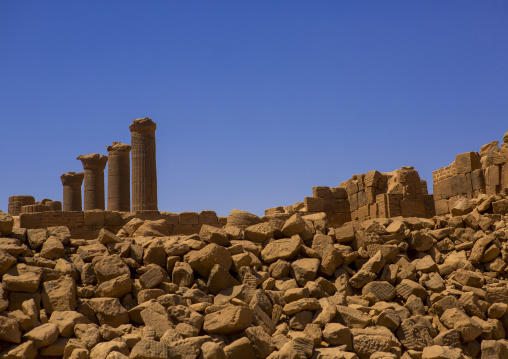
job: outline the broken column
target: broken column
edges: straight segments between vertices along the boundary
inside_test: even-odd
[[[132,212],[147,210],[157,210],[157,186],[156,163],[156,155],[155,136],[156,124],[149,118],[135,119],[130,126],[132,151]]]
[[[82,155],[76,158],[82,161],[84,172],[84,210],[100,209],[105,210],[104,177],[104,169],[108,161],[108,157],[96,153],[86,155]]]
[[[132,146],[118,142],[113,142],[113,146],[107,146],[109,162],[108,167],[108,190],[107,209],[112,210],[130,212],[130,159],[129,154]]]
[[[81,187],[83,182],[84,176],[84,172],[74,173],[76,172],[69,172],[60,176],[63,187],[63,211],[82,211],[82,202]]]
[[[11,196],[9,197],[8,208],[8,213],[12,215],[19,215],[21,212],[21,208],[26,205],[31,205],[35,204],[35,199],[33,196],[27,195],[14,195],[16,196]]]

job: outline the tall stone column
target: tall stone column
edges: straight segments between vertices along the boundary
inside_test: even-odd
[[[93,154],[77,156],[77,159],[82,161],[84,172],[84,210],[105,209],[104,177],[104,170],[109,157],[95,153]]]
[[[156,162],[156,151],[155,136],[156,124],[149,118],[135,119],[130,126],[132,151],[132,212],[147,210],[157,210],[157,185]]]
[[[108,183],[107,206],[107,210],[112,210],[130,212],[130,156],[131,146],[129,145],[114,141],[112,146],[107,146],[108,154]]]
[[[63,211],[82,211],[82,200],[81,187],[83,182],[84,176],[84,172],[74,173],[76,172],[69,172],[60,176],[63,187]]]

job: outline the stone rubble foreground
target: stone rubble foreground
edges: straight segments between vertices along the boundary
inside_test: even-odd
[[[277,214],[261,217],[234,209],[222,228],[204,224],[198,234],[165,236],[165,220],[150,221],[134,218],[115,234],[103,228],[94,240],[72,239],[68,228],[63,226],[38,229],[14,228],[14,218],[0,212],[0,357],[8,359],[60,358],[87,359],[241,358],[390,359],[449,359],[472,358],[493,359],[508,357],[508,282],[506,272],[508,256],[508,217],[494,212],[492,204],[505,199],[501,195],[484,196],[457,204],[450,215],[427,218],[380,218],[330,227],[325,213],[303,214]]]

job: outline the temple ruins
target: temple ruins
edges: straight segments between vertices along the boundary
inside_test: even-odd
[[[413,167],[403,167],[391,172],[372,171],[354,176],[335,187],[313,186],[312,195],[292,205],[269,208],[262,217],[235,208],[225,217],[210,211],[173,213],[158,210],[155,150],[155,123],[148,118],[134,120],[131,126],[131,144],[115,142],[107,146],[108,156],[95,153],[79,156],[85,172],[68,172],[62,175],[63,203],[45,198],[37,202],[33,196],[10,196],[9,215],[0,211],[0,358],[13,359],[59,358],[82,359],[257,359],[495,359],[508,358],[508,152],[508,132],[499,148],[497,140],[483,146],[480,151],[458,154],[452,164],[433,172],[434,195],[428,193],[427,184]],[[104,171],[108,165],[106,198]]]

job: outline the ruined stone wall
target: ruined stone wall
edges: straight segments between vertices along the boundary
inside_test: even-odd
[[[277,207],[266,210],[265,214],[302,212],[309,213],[326,212],[330,224],[338,226],[353,220],[361,221],[374,218],[413,217],[432,218],[435,214],[433,195],[428,194],[426,181],[420,179],[417,171],[412,167],[403,167],[393,172],[383,173],[376,171],[370,171],[365,174],[355,175],[347,181],[341,183],[339,187],[313,187],[313,197],[306,197],[303,202],[297,202],[293,206]]]
[[[508,187],[508,145],[506,142],[498,146],[499,141],[493,141],[481,147],[480,152],[469,152],[460,154],[456,156],[455,161],[448,166],[440,169],[433,172],[433,179],[434,183],[433,188],[436,211],[436,214],[440,215],[449,213],[457,201],[461,198],[473,199],[482,194],[492,195],[497,194],[506,194]],[[505,139],[508,140],[508,136],[505,135]]]
[[[88,211],[50,211],[31,213],[21,213],[19,217],[19,226],[22,228],[45,228],[57,226],[64,226],[68,227],[71,233],[71,238],[92,239],[97,238],[99,232],[101,228],[105,228],[110,231],[116,233],[128,222],[134,218],[145,220],[157,221],[162,219],[167,230],[167,235],[187,235],[199,233],[202,225],[207,224],[212,226],[221,227],[225,225],[226,217],[218,217],[214,211],[188,212],[183,212],[178,214],[170,212],[148,211],[139,212],[135,213],[99,210],[90,210]]]

